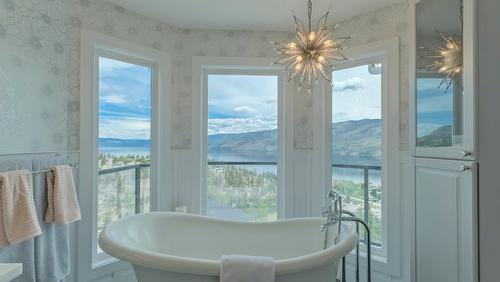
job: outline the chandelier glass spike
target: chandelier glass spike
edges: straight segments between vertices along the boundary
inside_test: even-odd
[[[308,28],[304,28],[304,22],[297,18],[295,14],[293,16],[297,42],[289,41],[275,42],[276,48],[281,57],[273,64],[285,65],[287,70],[290,72],[288,80],[290,81],[296,79],[300,88],[306,82],[310,93],[315,80],[317,82],[320,76],[332,84],[328,74],[333,68],[333,62],[347,60],[347,58],[342,54],[342,50],[345,49],[345,44],[350,37],[332,38],[331,35],[335,30],[336,26],[329,28],[327,22],[329,11],[318,20],[318,30],[312,30],[311,18],[312,14],[312,1],[308,0]]]

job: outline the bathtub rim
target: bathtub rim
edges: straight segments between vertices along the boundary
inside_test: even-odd
[[[227,220],[192,214],[184,214],[172,212],[149,212],[151,213],[138,214],[116,221],[108,225],[101,233],[98,240],[101,249],[111,256],[116,258],[142,267],[171,272],[199,275],[218,276],[220,272],[220,260],[214,260],[177,256],[154,252],[138,247],[125,244],[112,239],[109,231],[113,226],[129,220],[135,220],[139,217],[158,216],[195,218],[232,224],[255,225],[264,225],[287,224],[295,222],[313,221],[324,222],[325,219],[320,217],[307,217],[286,219],[270,222],[243,222]],[[284,259],[275,260],[275,267],[276,275],[281,275],[294,273],[317,267],[320,267],[332,263],[346,255],[355,248],[358,242],[358,237],[353,228],[346,227],[344,223],[343,228],[343,235],[341,241],[334,245],[322,250],[301,256]]]

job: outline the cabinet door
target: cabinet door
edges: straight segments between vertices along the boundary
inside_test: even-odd
[[[474,0],[439,0],[423,0],[417,1],[413,0],[415,21],[413,50],[411,59],[412,65],[411,76],[410,99],[411,147],[417,157],[435,157],[457,159],[474,159],[475,116],[474,111],[474,66],[473,59],[474,35],[473,30]]]
[[[475,219],[474,212],[475,206],[474,163],[457,161],[425,159],[416,159],[415,167],[416,195],[416,274],[418,282],[475,282]]]

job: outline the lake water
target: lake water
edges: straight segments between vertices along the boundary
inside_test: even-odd
[[[146,156],[150,155],[150,149],[146,147],[99,147],[99,152],[103,154],[109,154],[117,156],[135,155],[138,156]]]
[[[232,153],[209,153],[207,158],[211,161],[238,162],[271,162],[276,161],[276,156],[271,154],[255,153],[238,154]],[[109,154],[119,156],[131,155],[146,156],[150,154],[149,149],[142,147],[99,147],[100,153]],[[351,180],[357,183],[363,183],[364,179],[363,171],[359,169],[332,168],[332,175],[334,179],[344,179]],[[255,170],[259,173],[268,172],[277,174],[276,166],[270,165],[246,165],[245,168]],[[336,158],[336,163],[355,164],[367,164],[372,165],[378,163],[377,160],[365,159],[361,160],[352,158],[348,160]],[[380,171],[370,170],[369,175],[369,181],[374,185],[381,185],[381,180]]]

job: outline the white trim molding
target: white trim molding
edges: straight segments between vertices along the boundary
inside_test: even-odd
[[[402,231],[400,227],[402,223],[400,167],[399,135],[399,102],[400,84],[399,61],[399,37],[392,38],[346,49],[345,54],[351,61],[337,64],[338,68],[348,67],[371,62],[374,58],[382,63],[382,147],[383,162],[382,177],[382,184],[384,188],[382,213],[385,219],[384,228],[385,232],[383,241],[386,245],[382,252],[374,252],[373,270],[393,277],[401,277],[401,235]],[[324,104],[328,106],[323,114],[325,143],[322,149],[323,155],[331,157],[331,87],[327,87],[327,93]],[[325,160],[325,167],[330,168],[332,160],[328,157]],[[327,173],[327,183],[331,183],[331,168]],[[353,262],[352,258],[348,257],[348,262]],[[328,190],[332,187],[324,187]],[[323,191],[325,196],[327,191]]]
[[[97,238],[95,234],[97,199],[98,113],[98,60],[100,55],[152,67],[152,86],[151,149],[151,210],[167,210],[172,209],[169,202],[171,191],[168,184],[170,165],[167,161],[170,147],[169,131],[170,125],[169,116],[170,75],[170,56],[165,53],[146,47],[88,30],[82,28],[81,35],[81,47],[80,60],[81,64],[80,81],[81,104],[80,117],[81,124],[80,131],[80,143],[81,147],[79,196],[82,213],[82,219],[78,226],[78,261],[77,265],[78,281],[87,281],[121,271],[129,267],[128,264],[111,259],[95,264],[93,260]]]
[[[284,218],[284,186],[283,173],[286,162],[285,145],[288,130],[285,116],[287,115],[286,103],[286,90],[285,71],[283,66],[271,65],[275,58],[225,57],[203,57],[195,56],[192,60],[192,70],[193,76],[192,86],[193,90],[192,123],[192,152],[191,156],[192,164],[191,187],[190,191],[181,191],[180,187],[176,187],[176,205],[186,205],[189,212],[199,214],[206,214],[206,181],[207,159],[207,124],[206,120],[208,111],[207,90],[207,81],[206,76],[209,74],[222,74],[273,75],[278,77],[278,156],[277,160],[278,166],[278,189],[277,193],[278,197],[278,218]]]

